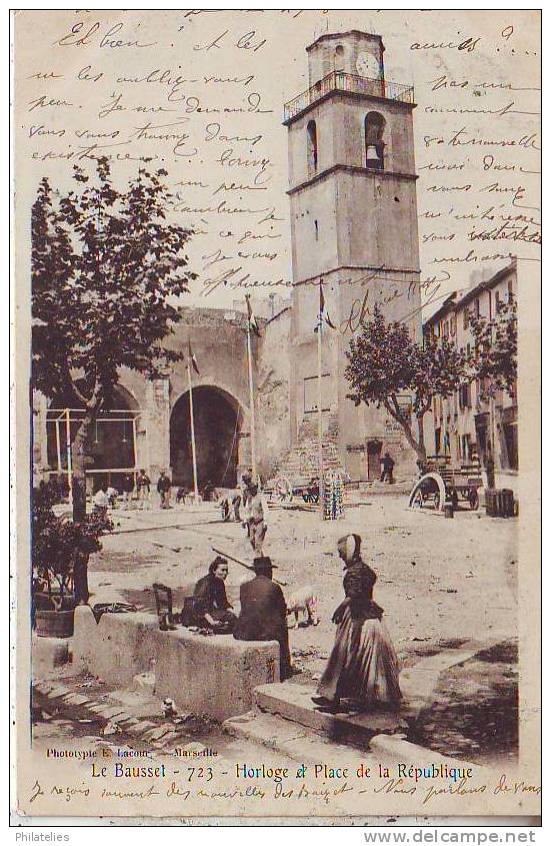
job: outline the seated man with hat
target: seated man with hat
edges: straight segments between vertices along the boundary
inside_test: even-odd
[[[286,604],[281,587],[272,581],[273,566],[270,557],[261,556],[252,561],[256,576],[251,580],[241,585],[240,594],[241,612],[236,622],[233,634],[235,639],[247,641],[261,641],[278,640],[280,647],[280,680],[283,681],[292,675],[287,625]]]

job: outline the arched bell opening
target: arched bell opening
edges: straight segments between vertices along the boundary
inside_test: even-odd
[[[369,112],[366,116],[364,121],[365,139],[365,151],[366,167],[380,170],[384,170],[384,143],[383,136],[386,123],[383,115],[377,112]]]
[[[309,175],[313,174],[317,171],[318,163],[318,151],[317,132],[316,121],[310,120],[307,126],[307,151],[308,171]]]

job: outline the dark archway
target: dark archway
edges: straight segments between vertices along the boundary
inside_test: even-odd
[[[241,421],[241,417],[237,401],[223,390],[209,386],[198,386],[193,389],[194,422],[196,444],[198,484],[200,491],[209,480],[214,486],[231,487],[237,485],[238,446]],[[191,435],[189,392],[185,392],[177,401],[172,411],[170,422],[170,455],[173,483],[191,490],[193,486],[192,446]]]

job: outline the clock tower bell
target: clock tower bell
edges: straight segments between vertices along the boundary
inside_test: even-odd
[[[291,347],[291,428],[295,443],[309,420],[315,423],[317,399],[314,380],[318,372],[315,328],[318,311],[320,277],[329,316],[337,329],[323,329],[323,404],[324,426],[337,440],[340,460],[352,479],[365,480],[375,475],[374,446],[393,455],[398,476],[403,463],[415,464],[411,451],[381,412],[361,405],[358,409],[346,396],[349,387],[344,375],[349,340],[370,317],[376,304],[388,320],[405,321],[414,337],[421,338],[419,263],[413,123],[414,96],[413,87],[385,80],[382,37],[355,30],[343,33],[324,34],[307,48],[309,68],[309,89],[286,104],[284,122],[288,130],[289,186],[293,273]]]

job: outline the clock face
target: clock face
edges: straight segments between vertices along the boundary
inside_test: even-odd
[[[369,78],[376,79],[380,78],[380,68],[378,60],[373,54],[364,51],[359,53],[356,62],[356,68],[359,75]]]

